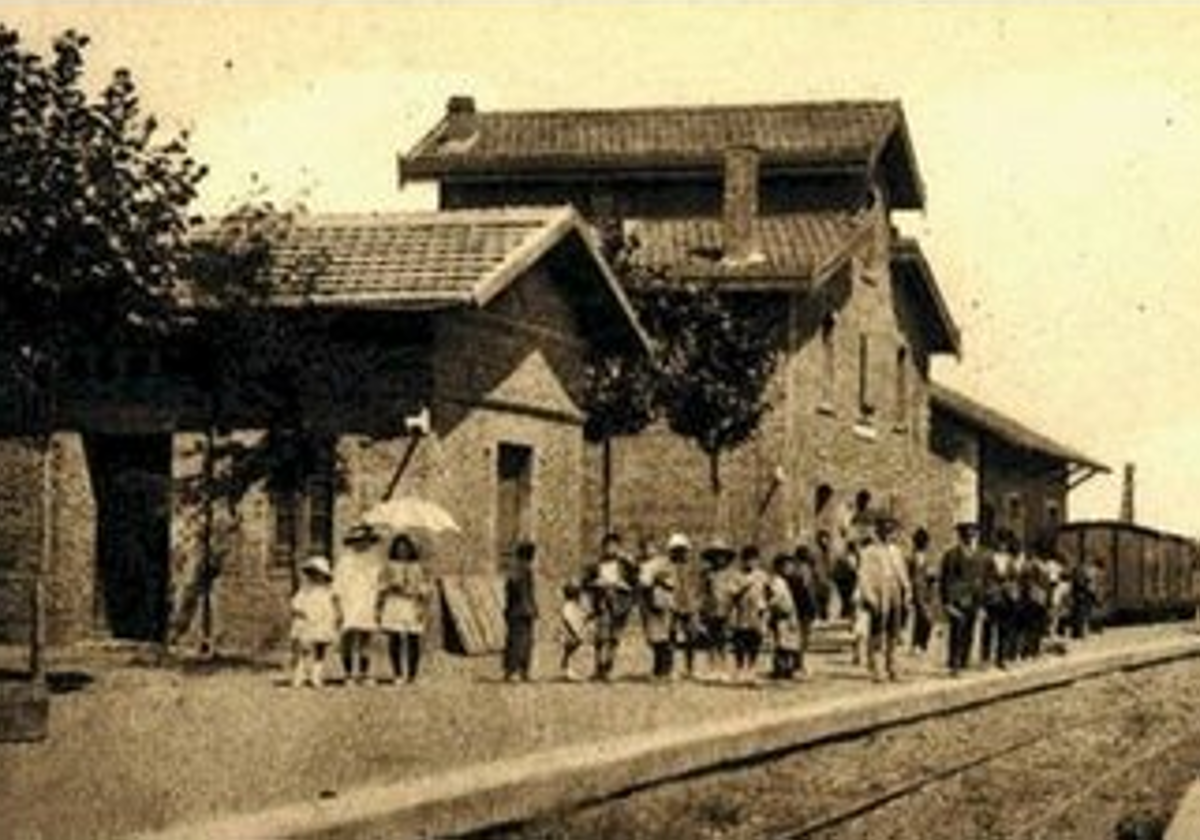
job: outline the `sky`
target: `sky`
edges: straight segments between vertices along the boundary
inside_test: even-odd
[[[1072,518],[1114,517],[1119,509],[1121,464],[1137,463],[1137,519],[1149,525],[1200,535],[1200,386],[1200,48],[1200,4],[1109,2],[992,3],[982,2],[624,2],[256,3],[0,2],[0,18],[40,52],[55,33],[72,26],[93,36],[88,60],[98,79],[120,65],[132,69],[147,108],[173,130],[187,129],[195,156],[211,166],[198,209],[216,214],[255,194],[321,211],[370,211],[432,207],[430,190],[397,187],[396,158],[438,119],[450,94],[472,94],[482,109],[765,102],[857,98],[901,99],[928,194],[926,210],[898,218],[901,229],[920,238],[965,340],[962,359],[936,363],[935,377],[1114,467],[1114,476],[1090,480],[1071,496]]]

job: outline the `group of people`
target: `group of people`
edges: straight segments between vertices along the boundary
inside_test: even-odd
[[[430,602],[435,591],[416,542],[408,534],[394,534],[382,552],[385,535],[367,525],[357,525],[344,537],[344,549],[333,566],[325,556],[311,556],[300,567],[300,581],[291,602],[293,657],[292,682],[296,687],[307,685],[319,687],[325,682],[327,652],[336,645],[340,646],[343,673],[348,686],[373,682],[369,653],[376,633],[384,636],[393,681],[413,682],[418,676]]]
[[[603,539],[600,557],[583,572],[582,579],[564,586],[562,672],[567,679],[579,679],[573,659],[590,634],[594,652],[594,678],[605,681],[612,676],[618,649],[628,626],[640,615],[644,638],[650,649],[652,679],[666,680],[676,676],[676,652],[681,654],[683,675],[694,676],[699,652],[705,654],[709,673],[741,681],[755,681],[762,652],[768,644],[773,654],[771,676],[786,679],[804,671],[803,653],[816,613],[811,557],[780,553],[767,564],[756,546],[749,545],[737,550],[719,540],[708,546],[696,558],[690,538],[680,532],[670,535],[663,554],[646,544],[638,558],[624,551],[620,535],[612,532]]]
[[[735,550],[719,539],[696,553],[686,534],[671,534],[662,552],[647,543],[636,556],[624,550],[619,533],[605,536],[599,558],[563,588],[561,672],[569,680],[582,678],[575,665],[578,651],[590,640],[594,651],[592,678],[611,679],[621,642],[638,619],[651,656],[650,676],[657,680],[696,676],[698,654],[703,656],[705,677],[722,681],[757,682],[763,651],[771,652],[769,677],[783,680],[805,675],[805,655],[815,621],[830,617],[846,619],[853,635],[853,656],[875,680],[897,679],[897,650],[906,645],[916,654],[927,652],[936,627],[946,626],[948,671],[955,675],[968,666],[977,643],[980,661],[1003,668],[1015,660],[1039,656],[1049,635],[1069,633],[1077,637],[1087,633],[1097,596],[1094,568],[1085,563],[1068,570],[1052,553],[1028,555],[1013,533],[998,531],[994,545],[982,546],[975,523],[959,524],[957,544],[940,556],[933,555],[928,531],[917,527],[905,543],[897,519],[886,513],[864,509],[837,535],[818,531],[814,551],[806,543],[765,562],[757,545]]]
[[[854,658],[875,680],[897,679],[897,650],[906,644],[917,654],[927,651],[936,626],[946,626],[948,671],[954,675],[968,667],[978,638],[979,660],[1004,668],[1015,660],[1037,656],[1052,633],[1086,634],[1097,598],[1094,568],[1083,562],[1068,570],[1053,555],[1030,556],[1012,533],[999,531],[994,545],[982,546],[974,523],[957,526],[957,544],[938,557],[932,553],[929,534],[918,527],[904,544],[898,521],[886,513],[863,508],[838,532],[818,531],[812,548],[807,543],[765,559],[756,544],[735,548],[718,539],[697,550],[686,534],[672,533],[661,550],[645,541],[636,555],[626,550],[619,533],[605,535],[598,558],[563,586],[560,616],[561,674],[570,681],[584,678],[577,666],[578,652],[589,643],[593,651],[592,679],[611,680],[623,638],[638,621],[651,658],[650,677],[663,682],[683,676],[751,684],[759,680],[764,651],[771,655],[767,675],[781,681],[803,676],[813,626],[820,619],[841,617],[852,630]],[[368,656],[377,633],[384,637],[393,680],[411,682],[418,676],[433,584],[415,540],[403,533],[386,537],[368,525],[352,527],[334,566],[326,557],[311,557],[300,567],[301,582],[292,600],[293,684],[323,685],[328,651],[338,645],[347,684],[374,682]],[[505,645],[502,662],[505,680],[530,680],[538,617],[534,543],[524,541],[515,547],[504,578]]]
[[[1089,632],[1098,596],[1096,566],[1088,562],[1078,563],[1068,570],[1050,551],[1028,555],[1017,536],[1005,530],[997,533],[994,546],[981,546],[978,529],[973,523],[962,523],[957,527],[958,542],[943,558],[940,571],[942,608],[948,623],[948,668],[953,675],[968,667],[977,626],[980,632],[979,651],[981,662],[1004,668],[1014,661],[1041,655],[1047,637],[1067,634],[1078,639]]]

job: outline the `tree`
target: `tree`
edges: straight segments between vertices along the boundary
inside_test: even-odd
[[[602,528],[607,533],[612,528],[612,440],[617,437],[636,434],[654,421],[656,414],[655,402],[657,383],[657,372],[653,359],[640,353],[626,352],[592,357],[585,371],[585,418],[584,433],[586,440],[602,445]]]
[[[743,306],[711,286],[681,285],[665,282],[638,291],[635,296],[641,320],[656,342],[656,401],[671,430],[696,444],[708,458],[714,525],[724,527],[722,504],[721,457],[751,440],[770,408],[766,390],[778,360],[777,339],[768,316],[751,306]]]
[[[648,267],[637,258],[638,241],[622,238],[616,225],[604,226],[605,251],[627,291],[652,344],[652,357],[610,358],[591,366],[588,438],[606,442],[606,509],[608,488],[607,442],[612,436],[635,433],[658,417],[664,418],[672,431],[695,443],[708,458],[714,523],[722,527],[720,457],[752,439],[768,409],[767,387],[778,361],[777,336],[771,316],[753,303],[743,304],[712,285],[679,282],[664,269]]]
[[[70,29],[54,40],[49,60],[24,48],[16,31],[0,24],[0,382],[21,431],[40,440],[47,470],[43,484],[43,511],[50,510],[49,445],[57,425],[59,375],[67,352],[79,342],[111,347],[170,328],[173,286],[183,254],[189,219],[186,211],[206,170],[188,155],[186,134],[160,141],[157,120],[143,113],[130,71],[119,68],[97,94],[89,96],[84,80],[87,37]],[[35,578],[47,564],[52,546],[48,526]],[[37,650],[30,655],[39,670]]]
[[[209,651],[211,630],[210,594],[225,564],[219,521],[236,523],[238,505],[252,488],[263,487],[276,496],[299,494],[309,476],[325,468],[325,458],[335,435],[327,421],[330,407],[369,406],[373,379],[387,362],[386,353],[370,342],[337,335],[337,313],[318,306],[313,294],[330,257],[319,250],[284,263],[277,259],[279,245],[293,236],[303,207],[280,209],[268,201],[250,201],[195,236],[185,276],[194,370],[206,399],[206,432],[200,473],[183,480],[183,498],[202,506],[201,556],[188,575],[171,621],[172,637],[179,638],[200,611],[202,648]],[[345,469],[335,458],[330,466],[335,490],[344,489]],[[254,440],[227,435],[228,430],[249,427],[265,430]]]

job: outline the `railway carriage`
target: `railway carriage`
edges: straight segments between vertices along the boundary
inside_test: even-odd
[[[1056,547],[1069,568],[1084,560],[1094,561],[1098,568],[1098,618],[1108,623],[1120,623],[1189,617],[1195,613],[1200,596],[1200,547],[1195,540],[1179,535],[1125,522],[1102,520],[1070,523],[1059,527]]]

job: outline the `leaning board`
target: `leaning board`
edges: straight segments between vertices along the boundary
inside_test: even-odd
[[[455,631],[465,654],[476,655],[499,652],[503,647],[505,634],[503,614],[503,578],[498,575],[449,575],[439,579],[444,602]]]

